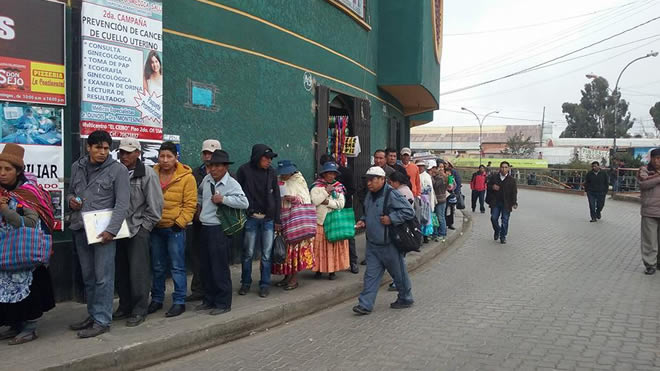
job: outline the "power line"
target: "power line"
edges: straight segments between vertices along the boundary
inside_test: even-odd
[[[513,73],[479,83],[441,93],[440,96],[447,95],[466,90],[485,85],[501,80],[532,71],[540,67],[571,55],[609,40],[660,19],[660,16],[659,16],[615,34],[588,45],[543,62]]]
[[[604,14],[574,27],[574,30],[568,29],[562,30],[549,36],[548,38],[536,40],[517,49],[505,52],[502,56],[489,59],[447,75],[442,76],[441,81],[446,81],[453,80],[452,76],[459,76],[456,78],[463,78],[488,71],[500,69],[506,66],[518,63],[529,59],[529,52],[535,50],[546,47],[545,51],[535,54],[534,57],[557,49],[551,45],[561,41],[563,45],[576,41],[583,37],[586,30],[607,21],[606,27],[609,27],[611,23],[615,23],[617,18],[627,18],[638,13],[627,14],[637,10],[645,11],[656,5],[653,0],[645,0],[641,5],[610,14]],[[515,59],[517,55],[521,55],[525,55],[523,58],[504,64],[506,61]],[[576,34],[580,37],[566,41],[569,37]],[[642,9],[642,8],[650,4],[650,7]],[[602,31],[601,28],[594,32]],[[482,68],[487,65],[489,68]]]
[[[517,26],[495,29],[480,31],[467,32],[459,33],[452,33],[444,34],[443,37],[464,36],[491,33],[504,32],[522,29],[531,28],[537,27],[550,24],[562,22],[587,16],[593,15],[604,12],[614,9],[618,9],[630,5],[636,2],[631,2],[620,6],[603,9],[597,11],[591,12],[569,17],[561,18],[539,23]]]
[[[516,117],[499,116],[495,115],[492,115],[488,117],[493,118],[511,120],[519,121],[536,122],[542,122],[542,120],[538,119],[531,119]],[[464,114],[471,115],[470,113],[463,111],[447,109],[439,108],[439,110],[449,112]],[[545,122],[553,123],[555,121],[551,121],[545,120]]]

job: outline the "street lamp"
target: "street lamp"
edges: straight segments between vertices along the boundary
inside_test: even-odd
[[[659,52],[653,52],[653,51],[643,56],[639,57],[629,62],[621,71],[616,81],[614,89],[612,91],[613,96],[615,96],[614,109],[614,117],[613,130],[614,128],[613,137],[613,150],[610,159],[610,165],[612,165],[614,157],[616,154],[616,142],[617,136],[616,132],[618,117],[617,119],[618,109],[618,105],[620,97],[620,94],[617,95],[618,85],[621,77],[624,72],[629,66],[635,62],[646,58],[658,56]],[[587,78],[594,79],[598,77],[598,76],[592,73],[586,75]]]
[[[500,112],[498,111],[493,111],[486,114],[481,118],[474,112],[464,107],[460,107],[462,108],[460,109],[471,113],[477,118],[479,125],[479,130],[480,128],[479,135],[479,165],[483,164],[482,163],[482,129],[483,123],[488,116],[492,114],[496,114]]]

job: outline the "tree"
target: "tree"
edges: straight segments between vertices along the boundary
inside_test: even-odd
[[[529,136],[526,139],[521,131],[506,139],[507,141],[505,148],[501,153],[506,155],[513,156],[521,158],[528,158],[532,156],[535,152],[536,145],[532,140],[531,136]]]
[[[660,102],[656,102],[655,105],[650,108],[649,112],[652,117],[654,123],[656,128],[660,131]]]
[[[580,103],[565,102],[562,106],[562,111],[565,115],[568,126],[559,137],[566,138],[612,138],[614,134],[614,113],[615,101],[617,103],[616,137],[629,137],[628,130],[633,126],[634,122],[628,111],[629,105],[626,100],[620,98],[620,91],[610,94],[607,80],[599,76],[589,83],[585,84]]]

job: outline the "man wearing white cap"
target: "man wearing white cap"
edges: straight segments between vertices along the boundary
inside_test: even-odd
[[[186,297],[186,301],[198,301],[204,298],[204,287],[201,277],[199,255],[200,257],[201,229],[202,224],[199,220],[199,215],[195,215],[193,222],[192,229],[188,226],[186,234],[186,243],[187,247],[190,252],[191,269],[193,276],[190,289],[192,293]],[[220,141],[213,139],[207,139],[202,142],[201,156],[202,164],[193,171],[194,176],[199,190],[199,186],[208,173],[207,167],[214,151],[222,149]]]
[[[119,151],[120,162],[129,170],[130,192],[130,201],[128,215],[126,219],[131,238],[117,240],[117,248],[115,260],[117,290],[119,297],[119,306],[113,315],[113,320],[128,318],[125,325],[132,327],[139,325],[144,321],[147,314],[151,284],[150,257],[150,232],[162,217],[163,197],[158,177],[152,168],[144,165],[140,160],[141,146],[138,140],[134,138],[122,138],[120,142]]]
[[[357,223],[356,228],[366,228],[366,239],[367,243],[366,252],[367,267],[364,277],[364,287],[359,297],[359,304],[352,308],[354,312],[361,315],[368,315],[372,311],[383,274],[386,269],[393,278],[398,294],[397,300],[389,305],[392,309],[398,309],[409,308],[413,303],[411,284],[407,271],[403,255],[392,242],[388,230],[389,226],[401,224],[416,217],[414,211],[407,199],[385,182],[385,171],[380,167],[376,166],[369,169],[366,174],[368,193],[365,199],[364,206],[365,213]],[[383,204],[387,198],[387,205]]]

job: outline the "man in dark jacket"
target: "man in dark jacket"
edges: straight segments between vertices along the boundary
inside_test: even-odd
[[[398,292],[398,299],[389,305],[392,309],[408,308],[413,305],[413,300],[410,279],[407,272],[403,254],[393,244],[387,231],[391,225],[398,225],[415,217],[414,210],[406,198],[386,183],[384,169],[376,166],[369,169],[366,174],[368,181],[368,193],[364,204],[365,214],[357,223],[356,228],[366,228],[366,239],[367,243],[366,252],[367,266],[364,278],[364,287],[359,297],[359,304],[352,308],[354,312],[361,315],[371,314],[384,271],[387,270],[393,278]],[[385,197],[389,193],[388,205],[384,205]]]
[[[588,198],[591,219],[590,222],[597,222],[597,220],[601,219],[601,212],[604,206],[607,193],[609,189],[609,178],[605,171],[601,171],[598,160],[597,161],[592,162],[592,171],[588,172],[585,179],[584,188]]]
[[[509,173],[510,164],[506,161],[502,161],[500,165],[499,173],[493,174],[489,179],[487,186],[487,194],[486,199],[491,209],[491,220],[494,231],[494,238],[497,242],[498,238],[502,244],[506,244],[506,239],[508,232],[510,213],[518,207],[517,200],[517,185],[515,180]],[[501,218],[501,226],[500,223],[500,216]]]
[[[345,208],[353,208],[353,196],[355,193],[355,185],[353,177],[353,173],[349,168],[339,165],[338,169],[339,171],[339,176],[335,179],[338,181],[345,187]],[[355,274],[359,273],[358,259],[355,242],[355,238],[350,238],[349,244],[350,271]],[[333,156],[327,154],[323,154],[319,162],[322,167],[327,162],[336,162]]]
[[[241,287],[238,295],[247,295],[252,281],[252,260],[257,243],[260,239],[261,245],[261,275],[259,296],[264,298],[268,296],[271,282],[271,259],[274,236],[274,231],[280,229],[280,214],[281,202],[276,171],[271,166],[273,158],[277,157],[270,147],[263,144],[255,144],[252,149],[251,160],[240,167],[237,172],[237,180],[241,186],[249,202],[247,213],[248,217],[245,226],[245,236],[243,249]]]
[[[204,297],[203,283],[201,279],[200,264],[199,258],[200,254],[201,236],[201,224],[198,213],[194,217],[192,227],[187,227],[186,238],[187,246],[190,252],[190,265],[193,275],[190,289],[192,294],[186,297],[186,301],[193,301],[202,300]],[[194,176],[198,187],[198,193],[200,190],[200,184],[207,174],[207,166],[215,150],[221,150],[221,144],[218,140],[212,139],[206,139],[202,145],[201,156],[202,164],[193,171]]]
[[[87,307],[88,317],[81,322],[70,325],[70,329],[77,331],[80,338],[94,337],[109,331],[112,318],[114,291],[116,242],[114,238],[118,233],[128,213],[130,194],[129,174],[126,167],[109,156],[112,140],[108,132],[99,130],[91,133],[87,139],[87,153],[72,165],[70,187],[66,198],[71,210],[70,225],[79,259],[87,298]],[[112,213],[109,223],[103,231],[97,231],[99,242],[89,244],[87,237],[82,216],[83,212],[103,210],[111,209]]]

